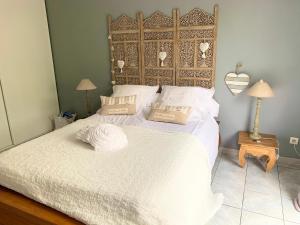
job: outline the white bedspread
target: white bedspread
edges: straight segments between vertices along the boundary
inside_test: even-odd
[[[176,124],[160,122],[150,121],[145,118],[147,118],[151,108],[147,106],[144,110],[139,112],[135,115],[121,115],[105,116],[98,114],[92,116],[96,121],[105,123],[109,123],[117,125],[131,125],[149,128],[163,131],[168,132],[182,132],[192,134],[198,138],[204,147],[202,150],[208,154],[210,167],[211,168],[213,167],[218,154],[219,138],[219,127],[217,123],[214,118],[208,115],[203,116],[202,120],[189,122],[185,125]]]
[[[75,133],[82,127],[96,124],[95,116],[87,119],[78,121],[66,127],[9,150],[0,154],[0,184],[56,209],[87,224],[112,225],[204,225],[222,204],[223,197],[212,193],[210,186],[211,179],[207,153],[198,150],[204,148],[198,139],[192,135],[183,133],[167,133],[140,127],[128,126],[122,127],[128,138],[129,146],[117,152],[102,152],[92,151],[90,146],[77,140]]]

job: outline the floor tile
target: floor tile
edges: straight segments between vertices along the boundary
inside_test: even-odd
[[[288,181],[294,182],[300,185],[300,180],[299,178],[300,174],[300,170],[289,168],[279,166],[279,179],[283,181],[287,181],[290,182]]]
[[[239,166],[238,153],[238,151],[229,151],[223,150],[222,155],[222,159],[225,161],[231,162],[234,165]]]
[[[214,193],[223,193],[224,197],[224,204],[230,206],[238,208],[241,208],[242,206],[243,196],[244,188],[242,187],[225,185],[221,181],[219,184],[217,178],[215,178],[212,184],[212,189]]]
[[[221,161],[221,156],[218,156],[216,159],[215,163],[212,169],[212,179],[213,181],[216,172],[219,165],[220,159]]]
[[[247,170],[246,183],[246,187],[245,185],[246,190],[249,190],[266,194],[271,194],[280,198],[280,189],[278,177],[277,166],[273,171],[269,172],[266,172],[261,168],[254,164],[250,164],[250,161]]]
[[[240,225],[241,209],[234,208],[229,206],[223,205],[219,211],[217,213],[206,225]]]
[[[240,150],[229,148],[224,148],[223,146],[222,151],[222,153],[226,154],[237,155],[238,155],[239,151]]]
[[[214,192],[219,192],[224,194],[224,204],[230,206],[234,207],[241,208],[242,206],[243,195],[245,182],[246,172],[246,168],[241,168],[237,165],[236,160],[236,152],[232,151],[226,152],[223,150],[221,159],[218,167],[212,184],[212,188]]]
[[[212,188],[214,192],[219,192],[224,194],[224,205],[216,215],[207,225],[238,225],[300,225],[300,213],[295,210],[292,200],[300,189],[300,170],[297,166],[299,165],[297,160],[281,160],[273,169],[270,173],[266,173],[263,164],[254,158],[248,157],[246,166],[243,168],[240,167],[238,161],[238,151],[230,149],[223,149],[216,162],[216,166],[213,170],[214,176],[212,183]],[[242,207],[242,219],[240,217],[241,209]],[[241,224],[239,223],[239,219],[241,219]]]
[[[231,188],[235,188],[244,190],[245,182],[245,175],[231,175],[227,174],[222,176],[219,172],[215,177],[214,180],[215,183],[219,183]]]
[[[269,174],[278,175],[278,172],[277,165],[273,167],[273,168],[270,172],[266,172],[264,165],[260,162],[261,161],[255,158],[248,158],[247,163],[248,161],[248,171],[250,167],[252,170],[250,171],[255,172],[261,172],[267,174]]]
[[[293,198],[297,196],[297,194],[300,190],[300,185],[290,182],[281,182],[280,185],[281,189],[281,193],[284,198]]]
[[[286,198],[294,198],[300,190],[300,170],[297,170],[289,168],[283,167],[279,167],[279,179],[280,183],[281,191],[282,196]]]
[[[285,225],[299,225],[299,223],[296,223],[285,221]]]
[[[283,219],[282,210],[281,198],[276,195],[266,194],[264,194],[252,191],[246,190],[244,194],[243,210],[244,209],[253,212],[281,219]]]
[[[285,157],[280,157],[278,161],[278,165],[281,166],[290,168],[299,169],[300,169],[300,159],[289,158]]]
[[[243,210],[242,215],[242,220],[241,225],[284,225],[284,224],[283,220],[278,219],[262,215],[250,212]]]
[[[246,168],[242,168],[240,167],[232,161],[225,159],[224,159],[222,155],[222,159],[221,159],[217,170],[215,175],[217,176],[228,177],[234,177],[237,179],[235,180],[245,179],[246,172]]]
[[[283,209],[284,217],[285,220],[291,222],[300,223],[300,212],[299,212],[294,208],[293,199],[286,198],[282,198]]]

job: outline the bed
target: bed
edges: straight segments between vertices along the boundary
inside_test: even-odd
[[[210,186],[211,180],[211,171],[218,152],[219,128],[213,116],[207,114],[197,121],[188,122],[185,126],[147,120],[148,110],[146,107],[133,116],[102,116],[98,113],[85,119],[77,121],[63,128],[11,149],[0,154],[0,224],[52,224],[159,225],[204,225],[222,205],[223,195],[212,193]],[[157,11],[145,20],[142,13],[138,14],[136,20],[124,15],[116,19],[108,18],[108,37],[111,53],[111,68],[113,84],[122,85],[126,84],[196,86],[214,88],[216,47],[217,5],[212,15],[198,8],[181,17],[178,9],[172,11],[171,18]],[[77,140],[75,133],[84,127],[104,123],[111,123],[122,128],[128,139],[128,147],[114,153],[92,151],[90,146]],[[205,57],[201,56],[198,46],[205,41],[210,47]],[[163,68],[158,57],[160,49],[166,51],[167,57]],[[122,57],[126,66],[121,71],[116,62]],[[191,59],[190,51],[194,52]]]
[[[189,217],[200,220],[205,215],[209,218],[218,208],[222,202],[222,196],[210,193],[210,169],[217,154],[218,136],[218,128],[212,117],[195,124],[190,124],[179,132],[178,127],[170,128],[172,124],[158,123],[144,120],[143,115],[132,116],[106,117],[96,114],[86,119],[78,121],[66,127],[2,153],[0,159],[0,182],[3,186],[66,214],[79,221],[88,224],[180,224],[190,212]],[[96,154],[90,150],[88,145],[79,142],[75,137],[74,132],[87,125],[106,122],[111,122],[117,120],[114,124],[119,124],[126,132],[130,143],[135,145],[114,154]],[[207,135],[215,140],[212,142],[206,140],[208,127],[211,133]],[[215,202],[211,207],[199,203],[202,201],[207,203]],[[169,215],[181,211],[182,217]],[[112,219],[121,217],[119,223]],[[181,199],[178,195],[181,190],[183,194]],[[191,201],[198,206],[192,208]],[[210,142],[216,146],[206,145]],[[198,214],[200,218],[193,218]],[[196,224],[191,220],[189,224]],[[170,132],[161,132],[166,129]],[[177,220],[171,221],[170,217]],[[199,198],[199,202],[193,199]],[[198,210],[192,213],[192,209]],[[199,196],[194,194],[199,192]]]

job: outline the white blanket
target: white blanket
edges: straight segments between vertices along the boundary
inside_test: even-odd
[[[95,125],[92,119],[78,121],[66,127],[24,144],[0,154],[0,184],[56,209],[87,224],[112,225],[201,225],[205,224],[221,205],[223,199],[222,195],[216,195],[211,192],[210,184],[211,180],[207,154],[198,149],[204,147],[193,135],[181,133],[168,133],[132,126],[124,126],[123,129],[128,138],[129,145],[121,151],[115,152],[104,152],[90,151],[91,146],[76,139],[75,132],[87,125]]]
[[[219,127],[217,123],[214,118],[208,116],[199,121],[195,121],[189,122],[185,125],[173,124],[169,123],[157,122],[147,120],[149,114],[151,109],[150,107],[146,107],[143,111],[138,113],[135,115],[122,115],[104,116],[97,113],[91,116],[91,118],[98,122],[105,123],[109,123],[117,125],[131,125],[144,127],[152,129],[159,130],[166,132],[181,132],[188,133],[192,134],[197,137],[204,147],[202,150],[209,154],[209,158],[210,168],[213,168],[216,158],[218,154],[219,132]]]

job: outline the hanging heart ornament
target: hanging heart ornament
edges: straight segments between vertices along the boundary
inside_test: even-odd
[[[250,81],[250,76],[244,73],[236,74],[238,73],[228,73],[225,78],[225,82],[227,86],[232,93],[233,95],[237,95],[244,91],[248,86]]]
[[[205,58],[206,58],[205,52],[209,49],[209,43],[207,42],[203,43],[200,43],[200,51],[202,52],[202,56],[200,57]]]

